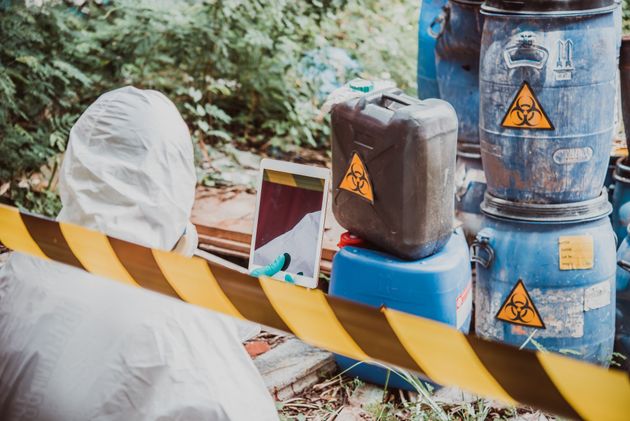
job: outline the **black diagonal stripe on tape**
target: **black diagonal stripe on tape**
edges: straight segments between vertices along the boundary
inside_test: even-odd
[[[388,322],[385,316],[379,309],[355,303],[336,297],[326,296],[327,300],[338,320],[362,350],[375,360],[386,361],[400,367],[413,370],[427,378],[424,371],[406,351]]]
[[[157,292],[178,298],[180,298],[161,271],[152,253],[151,249],[111,237],[107,237],[116,255],[124,267],[131,276],[140,286]]]
[[[258,279],[249,276],[208,262],[208,265],[219,285],[228,298],[237,309],[246,319],[288,332],[292,332],[277,313],[273,307],[263,289]]]
[[[503,344],[484,340],[467,335],[467,340],[485,367],[509,395],[519,402],[531,405],[544,410],[573,419],[582,419],[575,410],[565,399],[551,380],[534,353],[530,351],[518,350],[513,347]]]
[[[60,228],[58,222],[22,213],[20,215],[29,233],[45,255],[53,260],[65,263],[79,268],[85,270],[84,267],[71,250]]]

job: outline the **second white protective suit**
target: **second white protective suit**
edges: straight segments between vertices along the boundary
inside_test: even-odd
[[[75,268],[14,252],[0,271],[0,420],[277,420],[275,406],[258,372],[238,339],[231,319],[159,294],[100,278]],[[172,250],[177,245],[190,254],[191,248],[179,241],[187,228],[194,197],[195,177],[189,132],[174,105],[160,93],[127,87],[104,94],[81,117],[73,128],[61,174],[60,187],[63,204],[61,220],[100,230],[112,236],[157,248]]]

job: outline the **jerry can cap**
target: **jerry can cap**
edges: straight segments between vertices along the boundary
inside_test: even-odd
[[[349,86],[352,90],[367,93],[372,91],[374,87],[374,86],[373,82],[368,80],[359,78],[355,78],[349,82]]]
[[[364,244],[364,240],[361,239],[361,238],[354,235],[349,232],[344,232],[340,237],[339,243],[337,244],[339,248],[342,248],[346,246],[360,246]]]

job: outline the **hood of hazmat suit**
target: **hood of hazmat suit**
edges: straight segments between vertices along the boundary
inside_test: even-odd
[[[274,404],[260,376],[239,340],[231,319],[156,293],[95,276],[76,268],[14,252],[0,271],[0,420],[277,420]],[[105,94],[86,110],[72,129],[68,148],[61,171],[60,188],[63,207],[58,219],[104,232],[109,235],[155,248],[180,251],[181,239],[195,232],[188,223],[194,198],[195,176],[192,147],[188,129],[172,102],[158,92],[125,87]],[[192,254],[192,249],[184,245],[182,253]]]

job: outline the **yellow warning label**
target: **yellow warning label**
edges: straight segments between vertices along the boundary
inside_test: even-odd
[[[495,317],[499,320],[512,324],[545,329],[545,325],[541,317],[524,285],[523,281],[519,279],[514,287],[505,300]]]
[[[350,164],[339,187],[340,188],[356,194],[372,203],[374,203],[373,191],[369,175],[365,166],[357,153],[354,153],[350,162]]]
[[[549,130],[554,130],[554,127],[532,90],[528,83],[524,82],[511,104],[501,124],[505,128]]]
[[[581,270],[593,268],[594,262],[594,247],[593,238],[589,235],[581,235],[577,236],[563,236],[559,237],[559,270]]]

